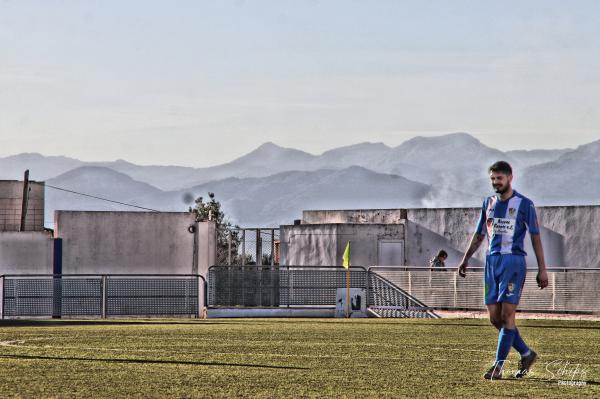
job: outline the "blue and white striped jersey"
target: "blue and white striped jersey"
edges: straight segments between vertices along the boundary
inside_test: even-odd
[[[489,197],[484,200],[476,232],[482,235],[487,235],[489,243],[488,254],[501,254],[526,255],[524,248],[524,239],[527,229],[533,234],[540,234],[535,208],[533,202],[529,199],[513,190],[513,194],[507,201],[501,201],[499,196],[494,195]]]

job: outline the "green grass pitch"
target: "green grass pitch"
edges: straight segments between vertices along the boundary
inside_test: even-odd
[[[0,321],[0,397],[9,397],[145,397],[187,398],[194,397],[366,397],[492,398],[497,397],[534,398],[600,398],[600,321],[520,320],[518,324],[525,339],[541,356],[532,374],[523,380],[484,381],[481,376],[494,358],[497,333],[485,320],[471,319],[424,320],[420,319],[212,319],[207,320],[172,319],[164,320],[66,321]],[[511,350],[509,369],[517,367],[518,355]]]

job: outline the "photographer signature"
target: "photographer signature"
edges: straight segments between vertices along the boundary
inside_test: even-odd
[[[552,380],[556,380],[559,385],[580,386],[585,386],[587,382],[588,369],[579,363],[572,363],[568,360],[555,360],[550,362],[546,362],[543,369],[538,366],[537,371],[530,371],[527,375]],[[505,360],[502,365],[496,366],[502,368],[503,373],[513,375],[517,370],[511,368],[511,361]]]

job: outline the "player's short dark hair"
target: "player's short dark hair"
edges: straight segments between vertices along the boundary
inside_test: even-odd
[[[510,164],[508,162],[504,161],[497,161],[488,168],[488,173],[494,172],[498,173],[502,173],[508,175],[512,175],[512,168]]]
[[[438,258],[442,257],[447,258],[448,256],[447,252],[443,249],[439,251],[437,255]]]

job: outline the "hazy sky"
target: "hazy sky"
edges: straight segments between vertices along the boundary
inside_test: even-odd
[[[0,0],[0,157],[28,151],[70,156],[89,161],[123,159],[142,164],[172,164],[203,166],[226,162],[268,141],[314,153],[347,144],[368,141],[396,145],[415,135],[434,135],[463,131],[500,150],[574,147],[600,138],[600,1],[457,1],[319,1],[315,0],[229,1],[54,1]]]

